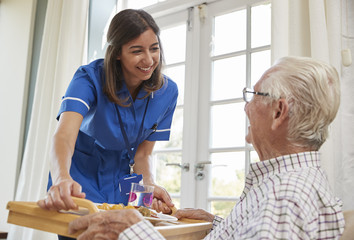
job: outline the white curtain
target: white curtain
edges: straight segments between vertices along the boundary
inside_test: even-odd
[[[354,209],[354,142],[354,88],[354,62],[349,66],[342,66],[341,77],[342,77],[341,82],[342,86],[341,91],[341,122],[342,128],[339,136],[342,140],[339,148],[342,153],[342,158],[340,164],[341,168],[338,174],[338,181],[336,181],[335,189],[339,189],[343,200],[345,209]],[[342,45],[342,49],[349,49],[351,52],[351,56],[353,59],[354,49],[354,1],[350,0],[342,0],[342,36],[341,41]]]
[[[61,97],[65,92],[67,86],[77,68],[84,62],[86,51],[86,35],[88,12],[89,0],[48,0],[41,50],[32,111],[27,141],[15,199],[17,201],[37,201],[45,196],[49,170],[49,154],[52,137],[57,123],[55,118],[59,108]],[[44,240],[57,239],[57,235],[18,226],[11,225],[7,240],[14,240]]]
[[[353,25],[353,1],[339,0],[272,0],[272,60],[288,55],[313,57],[329,63],[336,67],[341,77],[341,105],[337,116],[330,129],[330,136],[320,150],[322,154],[322,165],[328,175],[329,180],[336,195],[342,199],[344,204],[344,209],[354,209],[354,146],[354,105],[352,100],[354,95],[353,64],[348,67],[343,66],[341,60],[341,52],[342,48],[350,48],[353,53],[353,38],[346,38],[346,44],[344,47],[342,35],[350,36],[354,36]],[[349,28],[346,27],[346,13],[348,13],[348,20]]]

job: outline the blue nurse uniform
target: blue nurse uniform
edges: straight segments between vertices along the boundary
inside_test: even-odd
[[[73,179],[82,185],[82,191],[86,193],[86,198],[94,202],[120,203],[124,201],[120,193],[118,180],[130,172],[128,152],[121,131],[115,104],[109,101],[102,89],[103,59],[99,59],[79,68],[70,83],[62,102],[57,118],[65,111],[72,111],[80,113],[84,117],[79,131],[71,164],[70,173]],[[145,140],[153,141],[164,140],[169,140],[171,123],[177,100],[178,93],[177,84],[165,76],[165,85],[149,96],[149,101],[143,126],[142,136],[138,144]],[[131,146],[135,143],[143,117],[148,98],[143,98],[146,94],[145,90],[141,89],[134,102],[125,84],[117,94],[124,99],[128,96],[131,107],[124,107],[118,106],[129,141]],[[51,178],[49,178],[48,188],[52,185]]]

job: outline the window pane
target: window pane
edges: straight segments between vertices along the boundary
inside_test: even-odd
[[[227,152],[225,153],[215,153],[211,154],[212,167],[211,174],[212,182],[211,195],[216,196],[239,197],[241,194],[244,187],[245,171],[245,152]]]
[[[172,202],[173,202],[175,207],[178,209],[180,209],[180,198],[178,198],[170,197],[172,198]]]
[[[163,186],[170,194],[176,193],[180,194],[181,180],[180,182],[181,176],[181,168],[180,168],[176,166],[166,166],[167,163],[181,163],[181,153],[157,153],[159,154],[154,154],[154,163],[156,170],[156,181],[157,185]]]
[[[242,90],[245,86],[246,76],[246,60],[245,55],[240,55],[242,56],[233,57],[215,61],[213,63],[213,69],[211,97],[213,101],[234,98],[242,98]]]
[[[125,0],[127,1],[127,5],[128,7],[126,8],[133,8],[137,9],[142,8],[158,3],[166,1],[167,0]],[[123,0],[119,0],[121,1]]]
[[[271,41],[271,7],[270,3],[265,5],[261,5],[257,6],[251,8],[251,44],[252,48],[266,45],[270,45]]]
[[[171,78],[177,84],[179,93],[177,101],[177,104],[178,106],[183,105],[184,101],[184,91],[185,73],[185,65],[179,65],[181,66],[170,67],[166,67],[164,71],[163,70],[164,74]]]
[[[250,159],[251,163],[259,162],[259,160],[260,162],[259,157],[256,151],[251,151],[250,154]]]
[[[128,8],[130,8],[137,9],[146,7],[157,3],[159,1],[157,0],[128,0],[128,5],[127,3]]]
[[[235,202],[233,201],[213,201],[211,204],[211,213],[213,213],[215,215],[219,216],[223,218],[226,218],[230,213],[230,212],[235,205]]]
[[[245,126],[244,107],[244,103],[231,103],[233,104],[217,105],[211,107],[211,148],[224,147],[228,147],[245,146]]]
[[[159,150],[169,148],[174,148],[181,149],[182,147],[183,127],[183,109],[181,108],[176,108],[173,118],[171,129],[170,141],[156,141],[155,145],[154,150]]]
[[[265,50],[267,51],[256,52],[251,54],[251,86],[253,87],[256,83],[261,77],[264,72],[271,66],[271,61],[270,50]]]
[[[214,55],[218,55],[238,51],[246,49],[246,10],[241,10],[237,11],[231,13],[215,17],[214,33]]]
[[[185,24],[174,27],[161,30],[161,35],[160,35],[162,46],[164,53],[166,64],[171,64],[175,63],[184,62],[185,61],[186,47],[186,24]]]

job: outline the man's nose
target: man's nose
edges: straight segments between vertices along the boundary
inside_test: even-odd
[[[246,109],[248,105],[248,102],[245,102],[244,109],[245,113],[246,111]]]

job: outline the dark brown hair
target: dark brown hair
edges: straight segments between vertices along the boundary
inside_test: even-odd
[[[104,63],[104,72],[105,76],[103,79],[103,90],[109,99],[109,100],[122,106],[128,106],[131,104],[124,104],[128,99],[122,99],[117,96],[117,92],[122,88],[124,79],[120,61],[116,58],[121,54],[122,46],[140,36],[144,32],[150,28],[156,35],[159,43],[160,51],[160,61],[149,80],[142,81],[142,87],[147,93],[145,97],[149,96],[151,92],[155,91],[161,88],[164,83],[164,79],[161,72],[163,61],[163,52],[159,36],[160,30],[152,16],[143,10],[130,9],[126,9],[115,15],[110,24],[107,34],[107,41],[108,45],[105,56]]]

